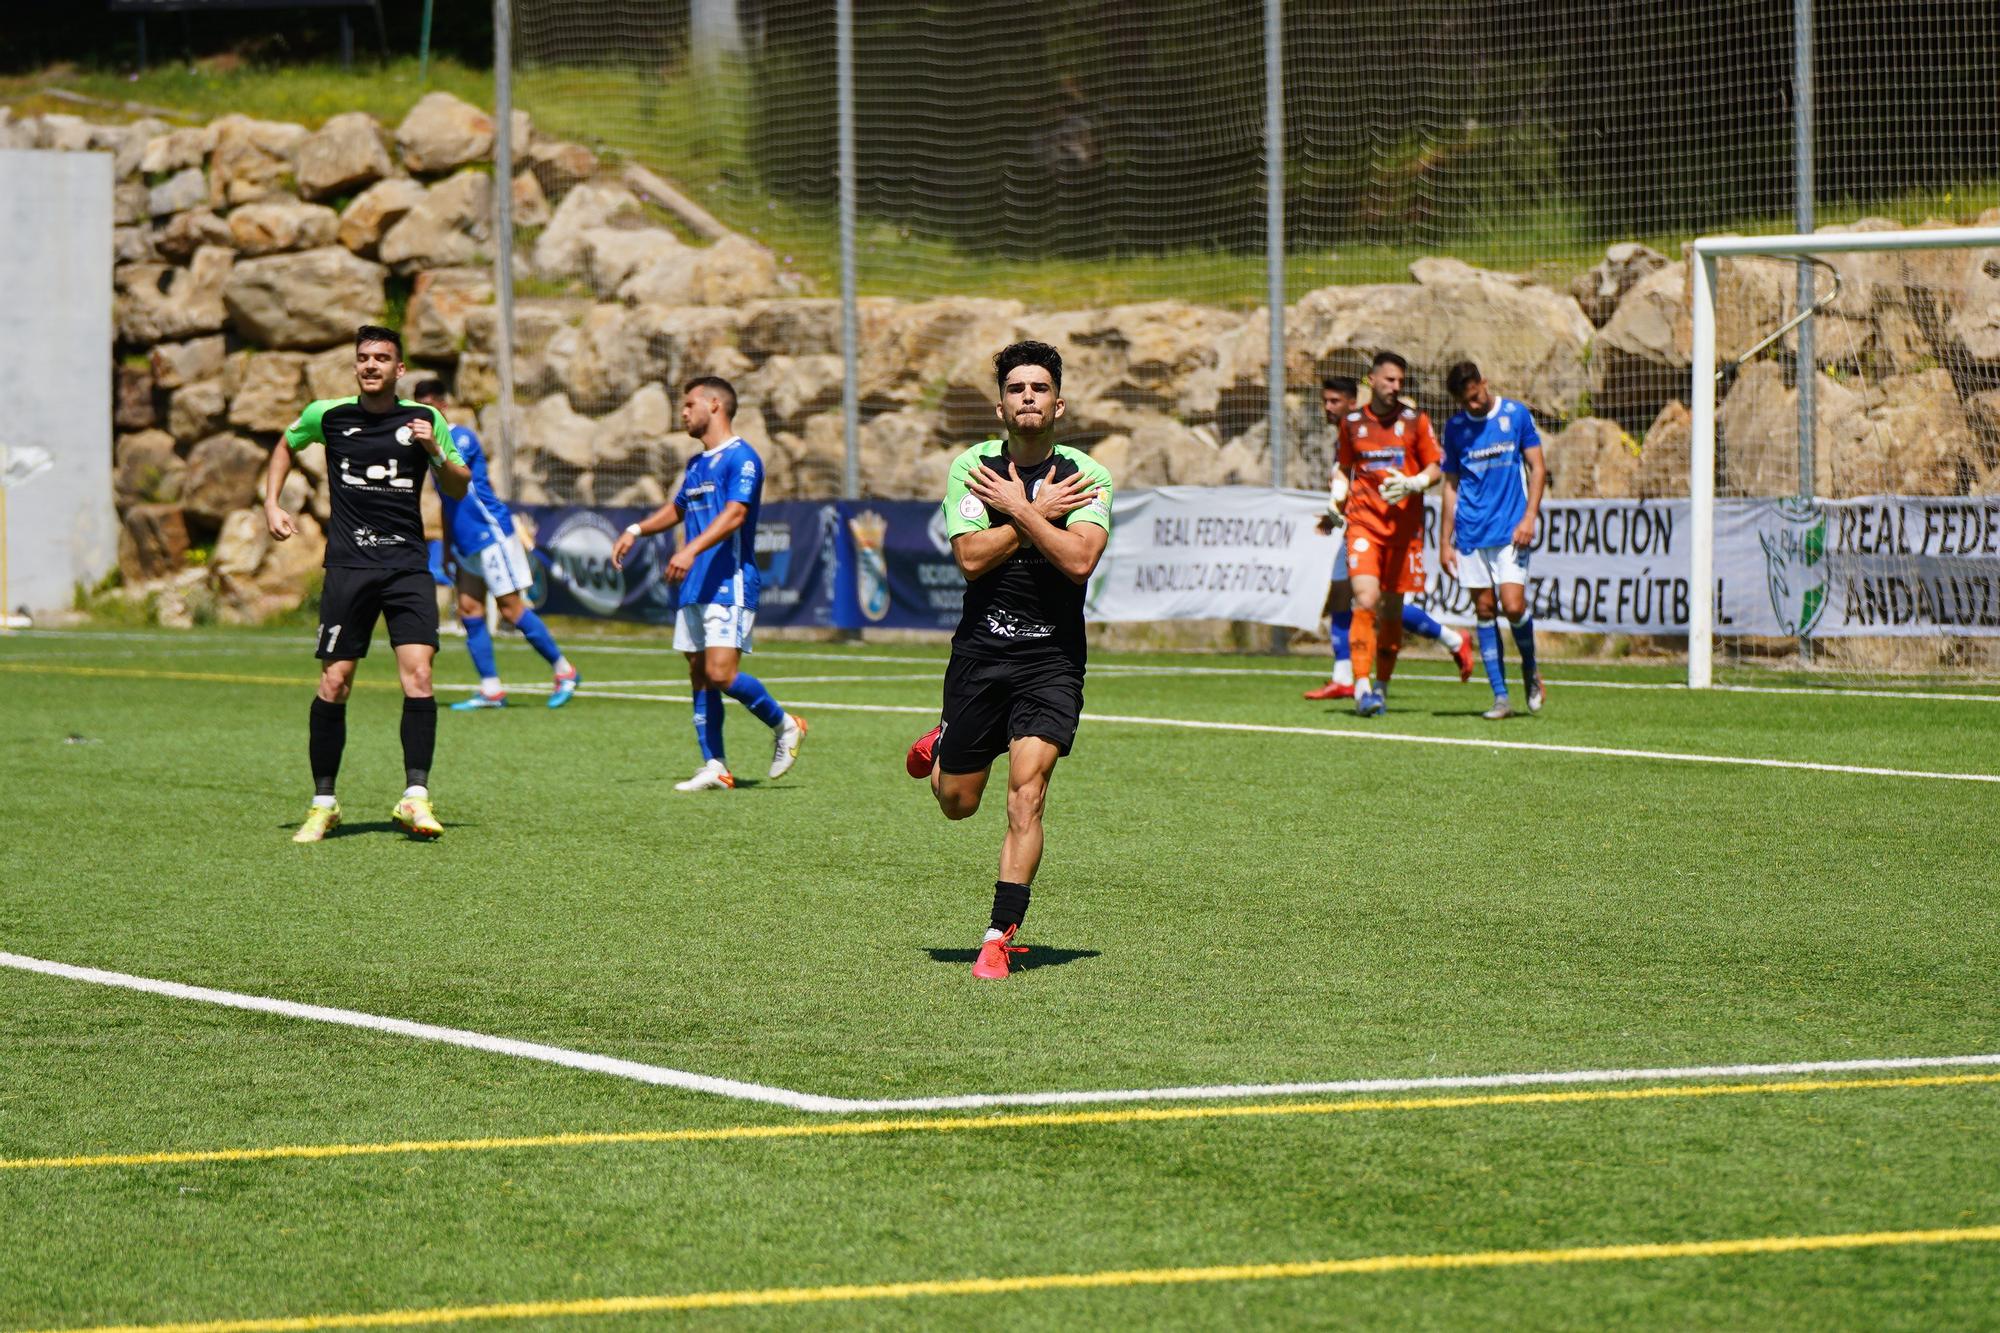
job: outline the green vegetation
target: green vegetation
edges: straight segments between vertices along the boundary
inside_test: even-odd
[[[695,763],[677,658],[656,633],[565,638],[588,683],[570,708],[442,715],[435,787],[447,835],[435,846],[405,842],[386,822],[400,780],[394,671],[379,641],[350,705],[342,832],[316,848],[287,841],[306,804],[305,721],[314,668],[300,633],[0,637],[0,947],[11,953],[470,1029],[831,1096],[880,1097],[1978,1053],[2000,1050],[2000,904],[1991,873],[2000,817],[1990,784],[1342,738],[1367,733],[1718,754],[1941,771],[1993,772],[1985,703],[1589,688],[1570,679],[1663,683],[1664,668],[1563,666],[1544,716],[1493,728],[1443,664],[1406,659],[1385,724],[1299,702],[1319,662],[1098,654],[1089,705],[1100,714],[1313,728],[1297,735],[1089,721],[1053,789],[1049,852],[1028,923],[1029,968],[1001,985],[968,978],[1002,826],[1001,802],[952,825],[901,771],[901,749],[938,699],[934,647],[765,644],[757,670],[813,724],[794,775],[705,797],[670,790]],[[2000,1224],[2000,1086],[1989,1081],[1616,1100],[1464,1102],[1412,1109],[922,1130],[898,1113],[883,1133],[0,1171],[0,1306],[11,1329],[286,1316],[656,1294]],[[0,969],[0,1158],[851,1122],[486,1053]],[[2000,1305],[2000,1269],[1992,1243],[918,1298],[711,1314],[735,1327],[930,1327],[981,1318],[1027,1328],[1204,1326],[1929,1328],[1983,1324]],[[738,771],[755,772],[765,733],[731,708]],[[641,1328],[631,1317],[493,1322],[480,1327]],[[509,639],[501,665],[516,686],[540,679],[540,661]],[[438,672],[447,700],[470,686],[464,654],[448,643]]]
[[[726,223],[770,247],[781,263],[826,295],[838,291],[838,244],[834,213],[825,205],[775,198],[759,184],[749,145],[750,99],[740,72],[708,80],[627,69],[554,67],[521,71],[516,81],[516,104],[530,112],[538,131],[588,144],[602,153],[646,163],[680,185]],[[856,247],[860,293],[918,298],[943,295],[1006,296],[1044,307],[1078,307],[1167,298],[1249,309],[1265,301],[1263,256],[1219,249],[1061,259],[969,252],[918,230],[865,219]],[[0,99],[21,113],[82,110],[39,92],[58,86],[111,104],[90,114],[134,116],[115,107],[126,103],[180,111],[200,120],[231,112],[315,125],[340,112],[363,109],[392,127],[427,90],[442,89],[482,105],[491,105],[491,74],[447,60],[432,61],[428,86],[418,84],[413,58],[343,71],[336,66],[208,68],[160,67],[136,78],[107,72],[71,71],[0,79]],[[1445,246],[1364,244],[1294,250],[1286,256],[1288,298],[1328,285],[1406,281],[1411,262],[1437,253],[1559,285],[1598,262],[1605,246],[1576,207],[1554,199],[1529,209],[1493,215],[1485,226],[1462,227]],[[1911,224],[1934,216],[1966,220],[2000,204],[2000,179],[1972,189],[1914,191],[1886,203],[1821,208],[1827,223],[1878,214]],[[1789,217],[1743,218],[1724,231],[1789,231]],[[1631,237],[1673,255],[1689,235],[1668,232]]]

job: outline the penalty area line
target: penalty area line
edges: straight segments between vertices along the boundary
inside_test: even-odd
[[[613,1316],[675,1311],[760,1308],[1047,1292],[1259,1282],[1352,1276],[1738,1257],[2000,1242],[2000,1224],[1963,1227],[1622,1243],[1557,1248],[1388,1254],[1287,1261],[914,1280],[891,1282],[523,1301],[451,1307],[431,1307],[43,1330],[37,1333],[293,1333],[298,1330],[412,1327],[479,1321]]]
[[[1772,1063],[1585,1070],[1299,1082],[958,1095],[899,1099],[859,1099],[834,1097],[668,1068],[594,1053],[327,1006],[305,1004],[0,952],[0,966],[57,978],[429,1041],[646,1083],[819,1114],[846,1114],[1167,1101],[1203,1101],[1292,1096],[1385,1093],[1682,1081],[1816,1074],[2000,1066],[2000,1053]]]

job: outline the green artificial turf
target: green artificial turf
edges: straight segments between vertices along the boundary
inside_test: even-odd
[[[937,700],[943,653],[934,647],[768,643],[751,665],[813,728],[793,775],[723,793],[674,793],[696,762],[678,658],[657,637],[565,638],[587,684],[562,711],[519,689],[506,711],[442,715],[433,785],[445,838],[413,844],[387,823],[401,781],[394,674],[381,644],[351,702],[340,833],[317,847],[288,841],[308,802],[309,633],[203,632],[0,637],[0,951],[469,1029],[817,1094],[879,1098],[2000,1052],[2000,789],[1993,783],[1494,747],[1491,740],[1951,773],[1999,774],[2000,703],[1602,688],[1667,682],[1667,669],[1552,663],[1549,710],[1495,727],[1478,719],[1485,691],[1412,654],[1379,721],[1300,699],[1320,660],[1098,653],[1086,705],[1096,715],[1310,729],[1311,735],[1088,720],[1053,786],[1025,970],[1000,985],[970,979],[1004,821],[999,803],[950,825],[900,762]],[[0,1171],[0,1332],[687,1292],[2000,1225],[2000,1083],[1590,1101],[789,1138]],[[0,1158],[840,1121],[514,1058],[0,969]],[[1984,1244],[1074,1290],[497,1323],[493,1327],[873,1327],[1003,1320],[1011,1326],[1976,1326],[2000,1307],[2000,1245]],[[732,706],[731,759],[744,778],[768,763],[767,732]],[[439,658],[440,699],[462,698],[472,672],[452,640]],[[501,665],[517,687],[541,681],[540,661],[509,638]]]

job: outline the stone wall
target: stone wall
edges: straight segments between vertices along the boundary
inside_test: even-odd
[[[478,108],[434,92],[393,129],[353,112],[315,129],[229,116],[204,126],[98,125],[67,115],[0,121],[0,146],[111,152],[118,163],[116,483],[126,581],[173,580],[190,547],[213,547],[202,578],[225,618],[252,620],[296,603],[322,543],[316,521],[283,547],[263,537],[259,487],[268,451],[305,401],[352,392],[351,330],[401,304],[410,369],[443,377],[493,437],[496,425],[492,122]],[[833,494],[843,478],[839,312],[765,247],[686,215],[657,178],[540,134],[516,113],[516,494],[533,502],[660,504],[688,452],[675,411],[678,383],[703,372],[730,377],[745,403],[738,423],[765,451],[772,497]],[[1323,373],[1361,373],[1374,349],[1394,346],[1410,360],[1418,401],[1442,420],[1445,369],[1475,358],[1497,390],[1528,402],[1543,422],[1555,495],[1685,495],[1688,456],[1689,276],[1686,262],[1623,243],[1564,291],[1438,256],[1411,264],[1409,282],[1321,288],[1286,310],[1287,382],[1295,386],[1289,483],[1322,486],[1329,442],[1312,390]],[[1069,440],[1093,451],[1125,485],[1264,483],[1270,475],[1265,421],[1268,316],[1177,302],[1035,312],[1012,300],[863,300],[860,355],[863,484],[883,497],[938,495],[952,453],[993,430],[991,351],[1016,337],[1042,337],[1065,351]],[[1837,258],[1845,287],[1819,325],[1820,492],[1967,493],[2000,488],[2000,267],[1969,251]],[[1721,405],[1723,487],[1756,492],[1794,486],[1796,411],[1786,344],[1734,375]],[[1724,267],[1719,345],[1743,348],[1791,314],[1794,282],[1787,265],[1753,261]],[[325,520],[326,468],[308,450],[286,503]]]

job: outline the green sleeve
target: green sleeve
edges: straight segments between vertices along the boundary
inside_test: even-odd
[[[1108,470],[1100,463],[1086,455],[1079,455],[1077,460],[1080,472],[1099,493],[1091,503],[1069,513],[1065,520],[1065,527],[1081,523],[1097,525],[1109,533],[1112,523],[1113,480]]]
[[[439,443],[441,456],[447,462],[464,466],[464,459],[458,450],[451,432],[451,425],[438,409],[431,406],[430,411],[433,423],[435,437]]]
[[[287,429],[284,436],[286,444],[294,451],[325,442],[322,430],[322,417],[335,400],[317,400],[308,404],[298,417]]]
[[[991,517],[985,505],[969,488],[969,481],[974,471],[981,466],[982,447],[976,446],[962,453],[954,462],[950,471],[944,504],[948,538],[989,529]]]

